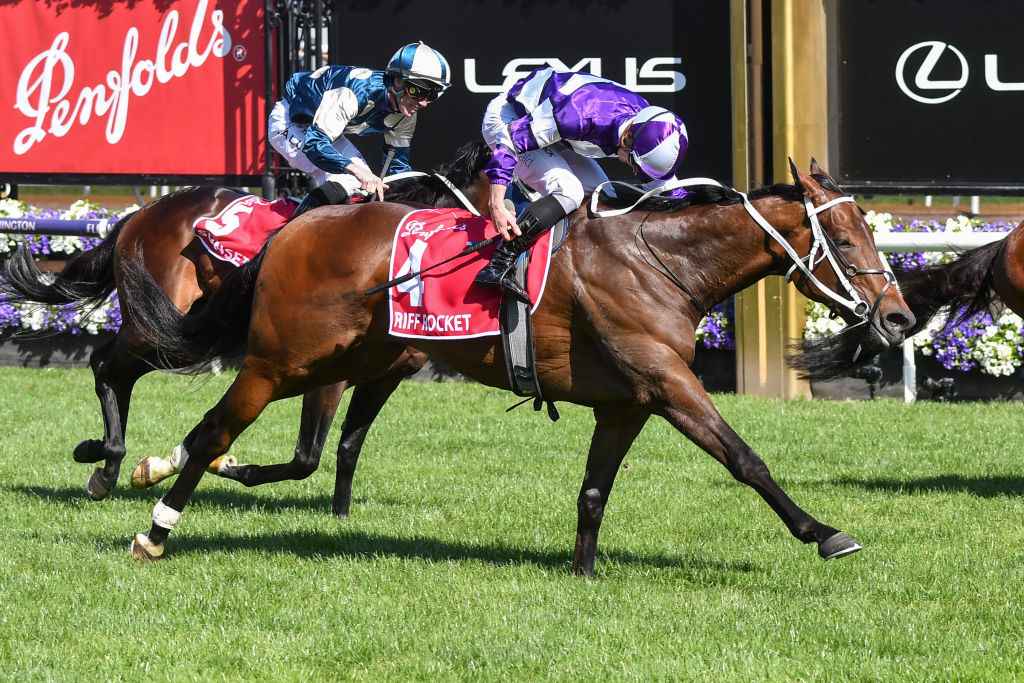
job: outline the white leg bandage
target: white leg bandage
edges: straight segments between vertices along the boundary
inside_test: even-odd
[[[183,444],[175,446],[169,459],[169,461],[175,473],[180,473],[189,459],[189,454]]]
[[[170,530],[173,530],[181,518],[181,513],[164,504],[161,498],[154,507],[152,517],[153,523],[160,527]]]

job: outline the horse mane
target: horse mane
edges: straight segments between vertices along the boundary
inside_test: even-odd
[[[461,189],[469,186],[490,159],[491,151],[482,140],[475,140],[466,143],[459,147],[453,159],[440,165],[433,171],[448,178],[455,186]],[[439,198],[448,192],[447,187],[434,176],[427,176],[398,181],[392,184],[385,196],[385,201],[436,204]]]
[[[642,202],[636,209],[655,212],[671,212],[690,207],[713,204],[722,205],[730,205],[742,202],[740,194],[731,188],[701,185],[686,189],[688,194],[682,198],[652,196]],[[802,190],[794,185],[780,183],[752,190],[747,197],[752,200],[768,196],[778,196],[791,201],[800,201],[803,196]],[[602,191],[601,201],[612,208],[622,208],[632,205],[643,193],[627,187],[615,186],[617,196],[613,197]]]

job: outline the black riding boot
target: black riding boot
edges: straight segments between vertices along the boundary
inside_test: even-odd
[[[349,197],[348,193],[342,185],[333,181],[328,181],[309,192],[296,209],[291,218],[293,220],[309,210],[322,206],[332,204],[342,204],[346,203]]]
[[[525,302],[530,303],[529,294],[517,284],[514,277],[513,270],[517,257],[526,250],[545,232],[551,228],[566,215],[565,210],[556,197],[549,195],[532,203],[523,210],[517,221],[522,234],[510,240],[503,240],[493,253],[488,265],[476,275],[474,282],[486,286],[495,286],[511,293]]]

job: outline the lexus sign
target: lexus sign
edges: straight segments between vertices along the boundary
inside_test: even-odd
[[[1021,123],[1024,119],[1024,56],[1019,45],[1018,28],[1024,13],[1019,1],[997,0],[971,5],[955,0],[837,0],[830,18],[836,39],[832,54],[831,138],[833,142],[833,164],[841,182],[856,188],[902,189],[930,192],[1024,192],[1024,172],[1016,157],[1021,145]]]
[[[452,68],[452,87],[435,103],[419,114],[411,151],[415,168],[430,168],[451,158],[456,147],[469,140],[479,140],[483,114],[489,100],[541,65],[596,75],[619,82],[655,104],[675,111],[683,118],[691,138],[683,173],[689,176],[709,176],[731,182],[732,136],[729,3],[718,0],[624,0],[612,3],[582,3],[575,0],[546,0],[542,2],[491,2],[382,0],[376,3],[351,0],[334,3],[334,41],[340,52],[331,56],[331,62],[379,69],[401,44],[420,39],[444,54]],[[378,163],[381,138],[366,137],[352,140],[373,164]],[[601,162],[611,174],[629,174],[625,166],[610,160]]]

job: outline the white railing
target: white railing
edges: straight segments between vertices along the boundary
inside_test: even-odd
[[[922,233],[906,232],[874,233],[875,243],[880,252],[964,251],[1006,238],[1007,232]],[[905,403],[914,403],[917,393],[916,378],[916,366],[914,344],[910,338],[903,342],[903,382]]]

